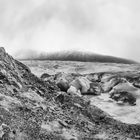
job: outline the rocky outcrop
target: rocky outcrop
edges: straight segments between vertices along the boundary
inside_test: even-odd
[[[93,83],[90,83],[90,87],[86,93],[82,93],[82,95],[100,95],[102,93],[102,89],[99,83],[95,82],[91,82]]]
[[[53,87],[50,83],[46,83],[31,73],[30,69],[22,63],[16,60],[15,60],[9,55],[5,52],[4,48],[0,48],[0,117],[1,121],[0,126],[0,135],[1,139],[8,139],[6,140],[15,139],[19,139],[17,140],[24,139],[38,139],[40,128],[39,123],[34,119],[39,119],[40,112],[39,114],[36,113],[40,110],[43,114],[43,109],[47,108],[46,107],[45,104],[45,100],[49,99],[54,96],[53,95],[53,91],[54,92],[59,89],[56,88],[54,84]],[[37,137],[35,136],[38,135]]]
[[[126,91],[122,91],[118,92],[119,91],[114,91],[116,92],[112,92],[110,95],[110,98],[115,99],[113,100],[118,101],[116,102],[120,104],[129,103],[131,105],[136,105],[136,99],[133,95],[133,94]]]
[[[12,95],[16,95],[17,92],[21,92],[27,90],[37,90],[41,94],[45,96],[48,96],[44,94],[46,93],[44,92],[49,92],[49,85],[48,85],[43,81],[32,74],[29,68],[22,63],[16,60],[15,60],[9,55],[5,52],[4,48],[0,48],[0,72],[1,90],[3,90],[5,94],[8,93],[6,94]]]
[[[128,103],[130,105],[136,105],[136,100],[138,95],[135,93],[138,91],[139,77],[138,73],[121,73],[104,72],[100,73],[93,73],[89,74],[81,75],[61,73],[58,74],[56,80],[57,85],[60,89],[62,91],[79,95],[79,96],[84,95],[95,95],[106,94],[104,93],[110,94],[110,98],[111,98],[119,103],[126,104],[124,103]]]
[[[53,76],[52,75],[54,82],[50,80],[43,80],[32,74],[29,68],[20,62],[14,59],[9,55],[5,52],[4,48],[0,48],[0,139],[5,140],[46,140],[71,140],[73,139],[78,140],[93,139],[98,140],[102,139],[111,140],[132,138],[132,139],[140,137],[140,125],[131,125],[125,124],[115,120],[110,116],[94,106],[91,106],[89,101],[84,98],[72,94],[68,94],[65,92],[60,92],[59,88],[57,87],[55,82],[59,81],[61,74]],[[74,74],[70,74],[73,76],[65,76],[67,81],[68,80],[70,81],[77,76]]]

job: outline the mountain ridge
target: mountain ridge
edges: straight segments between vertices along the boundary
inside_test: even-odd
[[[25,57],[27,58],[21,59],[19,60],[51,60],[68,61],[74,61],[89,62],[93,62],[110,63],[118,63],[131,64],[135,64],[139,63],[137,62],[136,61],[123,58],[113,56],[105,55],[98,54],[90,52],[74,51],[59,51],[61,52],[46,53],[42,53],[38,55],[34,56],[30,56],[32,55]]]

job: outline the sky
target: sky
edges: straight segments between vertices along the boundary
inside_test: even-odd
[[[31,55],[36,55],[42,52],[54,52],[66,50],[72,50],[85,51],[92,52],[100,54],[109,55],[126,58],[138,61],[140,61],[140,54],[139,56],[140,48],[140,0],[0,0],[0,46],[5,47],[6,51],[15,57],[22,58],[31,53],[28,52],[32,52]]]

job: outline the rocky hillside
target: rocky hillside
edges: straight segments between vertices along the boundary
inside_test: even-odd
[[[14,59],[9,55],[5,52],[4,48],[0,48],[0,139],[3,140],[87,140],[91,139],[98,140],[118,140],[125,139],[129,140],[134,139],[140,139],[140,125],[131,125],[125,124],[115,120],[110,116],[94,106],[91,106],[89,102],[85,99],[81,97],[64,92],[60,92],[60,91],[52,80],[44,81],[32,74],[29,68],[20,62]]]

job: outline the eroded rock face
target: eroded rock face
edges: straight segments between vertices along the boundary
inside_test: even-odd
[[[6,93],[7,91],[7,95],[9,92],[11,96],[11,94],[17,94],[15,93],[26,89],[32,88],[33,90],[34,86],[34,84],[38,91],[42,92],[43,95],[45,91],[49,90],[47,85],[42,81],[34,75],[31,72],[29,68],[20,62],[16,60],[15,60],[10,56],[7,54],[3,48],[1,48],[0,51],[0,59],[1,57],[0,66],[1,64],[0,72],[0,76],[1,86],[0,84],[1,90],[2,90]],[[44,85],[44,89],[40,86]]]
[[[24,139],[39,139],[35,137],[37,136],[35,135],[39,135],[39,123],[37,123],[34,119],[37,119],[39,114],[35,116],[34,115],[31,117],[30,114],[34,112],[34,113],[38,113],[36,111],[37,107],[40,111],[46,108],[45,101],[46,99],[50,98],[50,94],[52,94],[55,89],[55,85],[53,85],[53,90],[50,88],[52,84],[47,84],[43,81],[41,80],[31,73],[30,69],[19,61],[15,60],[9,55],[5,52],[4,48],[0,48],[0,112],[1,122],[0,127],[1,129],[0,134],[0,138],[3,139]],[[6,132],[5,130],[7,126],[8,130]],[[31,121],[29,117],[33,118]],[[37,131],[38,132],[33,132],[33,131]]]

